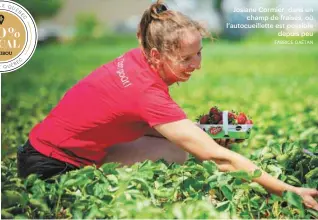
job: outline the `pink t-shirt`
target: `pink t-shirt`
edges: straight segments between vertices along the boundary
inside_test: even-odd
[[[140,49],[133,49],[123,55],[108,63],[103,65],[95,70],[68,90],[64,96],[57,105],[44,120],[35,126],[30,133],[29,138],[33,147],[43,154],[77,166],[81,166],[95,164],[100,166],[102,160],[105,156],[107,152],[107,147],[118,143],[131,141],[143,136],[146,130],[156,125],[181,120],[186,118],[186,114],[170,97],[168,87],[157,73],[150,68]]]

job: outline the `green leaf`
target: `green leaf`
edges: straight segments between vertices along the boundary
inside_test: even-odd
[[[228,200],[232,201],[233,195],[232,191],[227,185],[223,185],[222,187],[221,185],[221,190],[224,195]]]
[[[31,187],[38,178],[38,175],[34,174],[32,174],[28,176],[25,181],[24,184],[26,187],[26,188]]]
[[[153,180],[154,173],[152,169],[148,168],[146,169],[140,169],[139,172],[138,171],[135,175],[134,173],[134,177],[136,177],[148,180]]]
[[[314,168],[318,167],[318,156],[314,156],[316,157],[312,157],[309,163],[309,165],[310,169],[314,169]]]
[[[307,181],[314,179],[318,179],[318,167],[316,167],[316,168],[308,172],[305,176],[305,177]]]
[[[316,211],[312,209],[307,209],[306,211],[311,214],[313,218],[311,219],[318,219],[318,211]]]
[[[250,214],[247,210],[243,210],[242,212],[241,210],[240,216],[241,218],[246,219],[250,219]]]
[[[237,178],[245,180],[251,180],[250,176],[248,172],[241,170],[237,170],[239,171],[235,171],[229,172],[227,173],[236,178]]]
[[[287,175],[287,180],[285,181],[289,184],[296,186],[301,186],[302,183],[301,183],[299,179],[291,175]]]
[[[218,203],[217,206],[217,210],[221,212],[223,212],[229,210],[231,202],[230,204],[230,201],[223,201],[225,202]]]
[[[260,208],[259,206],[262,200],[262,198],[258,195],[257,194],[255,195],[251,198],[250,199],[250,203],[251,207],[258,208],[256,209]]]
[[[13,218],[16,219],[28,219],[28,217],[27,216],[23,214],[18,214],[20,215],[17,215]]]
[[[270,140],[267,144],[269,148],[270,148],[272,153],[276,156],[281,154],[282,153],[281,150],[281,145],[278,143],[272,140]]]
[[[83,211],[79,209],[75,208],[71,210],[72,216],[73,214],[72,218],[75,219],[83,219]]]
[[[114,174],[110,174],[106,176],[106,177],[112,185],[118,185],[118,180],[117,176],[113,175]]]
[[[205,168],[210,175],[214,174],[216,170],[217,171],[218,170],[217,166],[214,162],[210,161],[203,161],[202,163],[204,168]]]
[[[8,219],[13,219],[14,217],[14,215],[10,213],[5,210],[1,209],[1,218],[5,217],[3,218]]]
[[[7,190],[3,192],[2,197],[2,205],[5,209],[5,207],[9,207],[15,205],[17,205],[23,203],[23,197],[19,192],[10,190]]]
[[[77,175],[80,176],[84,176],[89,179],[93,179],[94,177],[94,173],[95,167],[91,166],[85,166],[85,167],[80,169],[80,170],[77,171]],[[62,177],[65,176],[64,174]]]
[[[150,196],[151,200],[154,205],[158,204],[157,203],[154,196],[153,192],[152,187],[149,186],[148,182],[143,179],[139,178],[134,178],[136,177],[132,178],[132,180],[137,181],[143,184],[147,190]]]
[[[218,174],[214,174],[208,178],[207,181],[208,182],[216,182],[218,178]]]
[[[274,176],[277,178],[278,178],[281,173],[282,175],[282,169],[279,167],[272,164],[268,164],[270,165],[266,165],[268,166],[266,167],[269,172]]]
[[[268,160],[273,158],[276,156],[272,153],[265,153],[264,155],[263,153],[262,159],[264,160]]]
[[[99,209],[95,204],[93,205],[92,206],[88,213],[85,217],[85,219],[98,219],[105,218],[105,214],[99,210]]]
[[[228,184],[228,183],[233,177],[225,173],[219,173],[222,175],[219,175],[217,181],[219,186],[225,185]]]
[[[93,190],[94,196],[95,196],[101,199],[105,196],[103,195],[107,195],[108,193],[107,189],[109,185],[110,184],[104,184],[96,183],[95,185],[94,183]]]
[[[282,149],[283,154],[285,154],[291,151],[294,147],[295,143],[293,142],[284,142],[281,147]]]
[[[69,187],[77,184],[78,180],[79,179],[69,179],[65,181],[64,185],[65,187]]]
[[[300,196],[293,192],[287,191],[286,193],[286,190],[283,194],[283,198],[288,202],[288,204],[297,208],[301,211],[301,216],[304,216],[304,208],[302,202],[302,198]]]
[[[41,199],[33,199],[33,198],[29,200],[30,204],[34,205],[33,206],[46,213],[50,213],[51,211],[48,206],[46,202],[45,202]]]
[[[276,159],[279,163],[280,164],[283,166],[286,166],[288,163],[289,159],[289,155],[288,154],[284,154],[282,155],[278,155],[276,158]]]
[[[255,182],[253,182],[248,185],[255,191],[265,195],[265,194],[269,194],[268,193],[265,189],[264,187],[259,184]]]
[[[117,168],[121,165],[118,163],[106,163],[104,164],[100,167],[98,168],[101,170],[107,175],[108,174],[117,174],[118,172],[117,173],[116,168]]]
[[[172,188],[163,188],[159,189],[154,189],[153,191],[154,195],[155,195],[159,197],[163,197],[168,198],[172,197],[175,192],[176,191]]]
[[[256,171],[255,169],[251,177],[252,179],[260,177],[262,175],[262,171],[260,169],[256,169]]]
[[[308,139],[309,136],[316,135],[318,134],[318,130],[317,127],[312,127],[310,128],[309,128],[305,130],[301,133],[299,137],[301,138],[299,139]]]

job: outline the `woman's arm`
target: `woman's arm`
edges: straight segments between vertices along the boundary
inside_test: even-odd
[[[227,148],[229,149],[231,148],[231,144],[236,143],[240,143],[244,142],[244,139],[216,139],[215,142],[222,146]],[[161,138],[166,138],[155,129],[150,127],[149,128],[145,133],[144,136],[147,136]],[[193,123],[197,126],[198,126],[198,123],[196,122]]]
[[[249,160],[241,155],[225,148],[219,145],[207,134],[195,125],[190,120],[186,119],[175,122],[153,126],[156,130],[169,140],[195,156],[199,159],[204,160],[214,160],[221,171],[225,171],[244,170],[249,172],[259,168]],[[301,195],[304,201],[307,206],[318,210],[318,204],[312,197],[318,195],[318,191],[313,189],[298,188],[285,183],[273,177],[264,171],[262,171],[262,176],[253,180],[264,186],[269,191],[281,196],[284,191],[291,191]]]

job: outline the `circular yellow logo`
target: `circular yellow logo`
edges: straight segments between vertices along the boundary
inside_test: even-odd
[[[19,4],[9,0],[0,0],[0,73],[11,72],[23,66],[32,56],[35,50],[37,44],[38,36],[37,28],[34,20],[30,13],[22,6]]]

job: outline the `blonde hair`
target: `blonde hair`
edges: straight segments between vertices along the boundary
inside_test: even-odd
[[[169,57],[173,59],[176,52],[177,54],[181,47],[181,40],[185,35],[188,31],[198,30],[202,37],[211,37],[209,31],[202,25],[198,22],[193,20],[180,12],[168,9],[166,5],[160,0],[156,1],[158,2],[152,4],[149,9],[146,9],[141,19],[137,33],[138,39],[146,56],[149,57],[149,53],[152,48],[157,48],[159,52]]]

